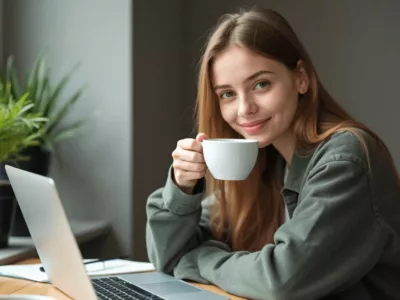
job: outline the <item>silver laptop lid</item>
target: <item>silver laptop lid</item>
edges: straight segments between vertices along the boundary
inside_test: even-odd
[[[41,261],[52,284],[69,296],[74,299],[82,299],[93,300],[97,299],[93,288],[82,261],[82,257],[61,203],[54,181],[50,178],[41,176],[6,165],[5,168],[19,205],[26,222],[35,246]]]

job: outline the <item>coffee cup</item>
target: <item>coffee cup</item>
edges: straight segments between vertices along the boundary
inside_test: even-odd
[[[230,139],[226,138],[224,139],[206,139],[202,141],[204,159],[208,169],[214,178],[220,180],[246,180],[253,169],[257,160],[258,152],[258,140],[242,139]]]

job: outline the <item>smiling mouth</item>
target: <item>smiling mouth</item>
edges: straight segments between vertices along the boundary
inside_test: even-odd
[[[252,134],[250,133],[255,133],[261,130],[271,118],[270,116],[270,118],[260,121],[251,122],[242,124],[240,125],[247,133]]]

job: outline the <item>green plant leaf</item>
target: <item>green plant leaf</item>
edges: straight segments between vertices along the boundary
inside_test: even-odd
[[[31,110],[34,106],[34,105],[35,104],[31,103],[27,105],[26,105],[23,107],[18,111],[18,115],[21,116],[27,112],[27,111]]]
[[[57,101],[59,101],[59,97],[67,84],[69,82],[70,78],[79,66],[79,64],[77,64],[62,78],[56,86],[54,90],[49,97],[45,107],[42,111],[43,111],[44,116],[48,116],[52,114]]]
[[[9,86],[10,86],[9,82],[2,85],[0,96],[0,161],[3,162],[11,160],[20,160],[25,158],[19,154],[24,148],[36,145],[40,145],[40,140],[44,132],[39,124],[47,122],[47,119],[40,116],[40,114],[36,114],[30,113],[34,105],[28,101],[28,94],[26,93],[18,99],[14,99]]]
[[[66,102],[50,119],[46,127],[47,129],[48,134],[50,134],[57,124],[61,122],[75,103],[78,101],[83,92],[83,88],[81,88],[71,96]]]
[[[30,75],[28,71],[24,76],[24,81],[23,86],[24,84],[24,90],[27,91],[28,91],[31,84],[30,81]]]
[[[30,137],[32,134],[40,132],[39,136],[34,136],[34,143],[53,150],[55,149],[54,144],[64,139],[73,137],[79,133],[83,126],[84,121],[80,121],[65,127],[60,127],[67,115],[83,94],[83,87],[77,90],[71,96],[66,99],[62,99],[66,87],[74,73],[80,65],[79,62],[57,82],[53,85],[51,81],[50,69],[46,65],[45,58],[43,54],[36,59],[31,70],[25,74],[24,81],[20,83],[17,70],[14,66],[14,59],[11,55],[8,59],[5,74],[0,74],[0,136],[1,140],[0,147],[12,147],[5,139],[11,141],[13,137]],[[23,143],[18,147],[14,147],[13,154],[8,156],[15,158],[18,156],[18,151]],[[24,145],[30,144],[30,140],[26,140]]]
[[[53,135],[55,136],[50,137],[51,142],[54,144],[59,142],[62,140],[69,138],[75,137],[81,133],[83,131],[84,127],[83,125],[88,122],[86,121],[88,120],[83,120],[73,123],[65,128],[58,130],[56,134]]]
[[[33,70],[31,81],[31,85],[29,86],[29,90],[28,90],[32,98],[36,101],[40,101],[40,99],[36,98],[38,91],[40,88],[40,77],[45,67],[43,57],[40,57],[35,64]]]
[[[22,94],[22,93],[19,81],[14,64],[14,60],[13,56],[10,56],[7,61],[6,69],[6,73],[5,80],[11,83],[12,89],[13,94],[15,98],[19,98]]]
[[[49,100],[49,89],[48,91],[49,83],[49,76],[50,75],[46,74],[41,82],[40,88],[39,91],[36,96],[34,101],[35,103],[35,111],[38,112],[43,112]]]

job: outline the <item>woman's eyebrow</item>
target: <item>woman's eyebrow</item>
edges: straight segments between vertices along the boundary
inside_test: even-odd
[[[254,80],[256,78],[261,75],[268,74],[273,74],[273,72],[265,70],[262,70],[258,71],[246,78],[243,82],[244,83]],[[222,89],[231,88],[231,85],[227,84],[222,84],[224,85],[218,85],[214,86],[214,91],[219,90],[217,89]]]

